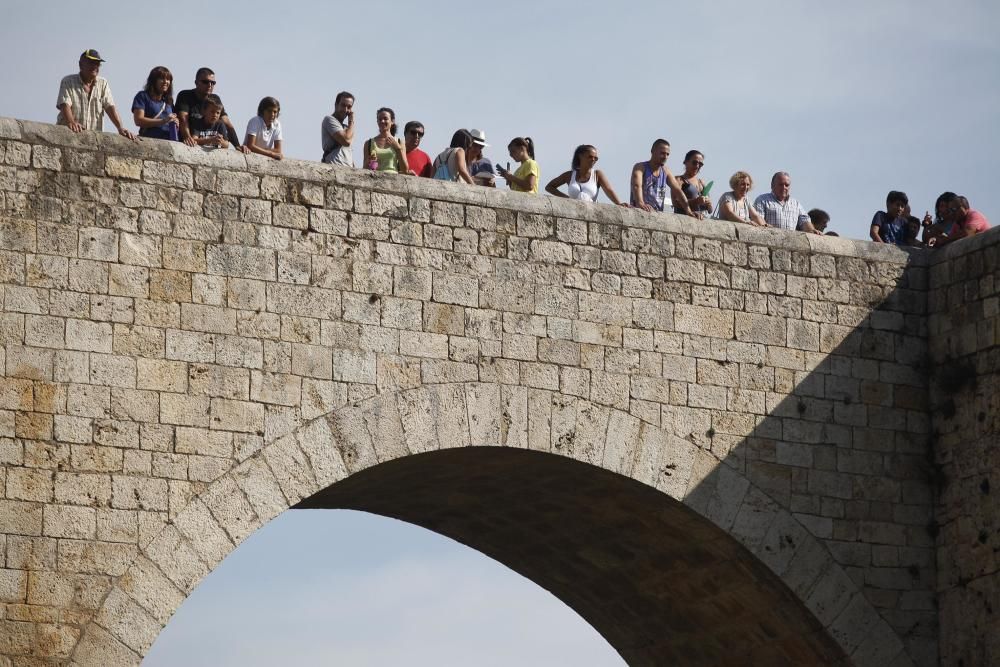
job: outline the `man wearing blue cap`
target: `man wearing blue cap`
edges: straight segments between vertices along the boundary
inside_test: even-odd
[[[85,130],[103,132],[103,119],[106,112],[120,135],[135,141],[137,137],[123,126],[115,106],[109,85],[106,79],[97,75],[103,59],[95,49],[88,49],[81,54],[79,62],[79,73],[66,76],[61,80],[57,103],[58,112],[57,124],[67,126],[74,132],[81,132]]]

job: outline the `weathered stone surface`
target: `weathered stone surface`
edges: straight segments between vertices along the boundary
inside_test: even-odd
[[[43,643],[80,664],[136,664],[175,608],[205,574],[264,522],[297,503],[323,502],[369,476],[395,498],[391,475],[441,481],[437,491],[417,484],[406,507],[425,508],[408,519],[433,525],[524,571],[578,609],[636,665],[724,662],[707,647],[738,644],[776,663],[934,663],[937,647],[936,587],[947,634],[982,595],[996,597],[995,495],[985,491],[997,464],[988,447],[996,427],[997,245],[991,233],[947,247],[929,264],[925,253],[722,223],[699,226],[683,218],[289,161],[279,163],[68,132],[62,128],[0,119],[0,180],[46,190],[30,207],[0,207],[0,543],[6,547],[0,600],[57,619],[77,599],[87,601],[67,633],[7,615],[0,655],[39,662]],[[1000,648],[985,632],[943,635],[941,661],[994,662]],[[937,541],[927,530],[936,509],[924,458],[933,433],[946,486],[937,512]],[[462,487],[467,477],[480,487],[449,497],[467,511],[438,522],[436,493]],[[668,581],[641,563],[653,551],[675,570]],[[446,461],[474,470],[477,455],[490,473],[451,475]],[[617,513],[610,498],[633,504],[634,513]],[[672,625],[671,614],[691,614],[688,624]],[[549,569],[531,552],[555,554]]]

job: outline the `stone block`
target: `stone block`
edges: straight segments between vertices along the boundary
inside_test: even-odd
[[[730,311],[680,304],[676,304],[674,308],[674,316],[675,328],[679,332],[726,339],[734,338],[734,313]]]
[[[69,349],[94,352],[112,353],[113,331],[111,323],[101,322],[94,322],[77,319],[66,319],[66,344]]]
[[[435,274],[433,278],[433,300],[442,303],[478,307],[479,303],[479,282],[474,278],[452,274]]]
[[[264,428],[264,417],[265,409],[263,405],[248,401],[231,400],[220,398],[213,398],[211,402],[210,417],[210,425],[212,429],[260,434]]]
[[[43,530],[45,536],[51,537],[73,539],[96,539],[96,513],[93,508],[77,506],[49,504],[44,507]]]

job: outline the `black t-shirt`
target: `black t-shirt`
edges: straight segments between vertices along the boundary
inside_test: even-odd
[[[180,92],[177,96],[174,107],[175,113],[188,113],[188,119],[189,127],[193,135],[196,131],[207,129],[203,119],[202,101],[198,99],[195,89],[189,89]],[[234,146],[239,147],[240,145],[239,139],[234,131],[230,131],[228,127],[222,135],[227,135],[229,140]],[[223,106],[222,117],[228,116]]]
[[[228,129],[220,120],[212,125],[208,125],[203,119],[199,119],[189,125],[192,136],[200,138],[211,137],[216,135],[220,135],[225,138],[228,134]]]
[[[173,108],[176,113],[186,113],[188,117],[188,128],[195,137],[203,130],[212,129],[205,121],[204,111],[205,101],[199,99],[193,88],[189,90],[182,90],[177,96],[177,101]],[[240,138],[236,135],[236,131],[226,126],[226,131],[221,134],[226,135],[232,145],[240,148]],[[226,107],[222,106],[222,116],[226,116]]]

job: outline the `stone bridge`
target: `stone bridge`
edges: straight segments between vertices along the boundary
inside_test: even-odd
[[[137,146],[111,135],[75,134],[54,126],[0,118],[0,610],[0,666],[136,665],[192,588],[253,531],[289,508],[353,508],[395,517],[455,538],[509,566],[558,596],[595,627],[631,665],[973,665],[997,659],[996,533],[988,477],[1000,464],[991,446],[1000,413],[993,391],[997,308],[994,235],[959,243],[936,255],[881,246],[436,182],[147,141]]]

